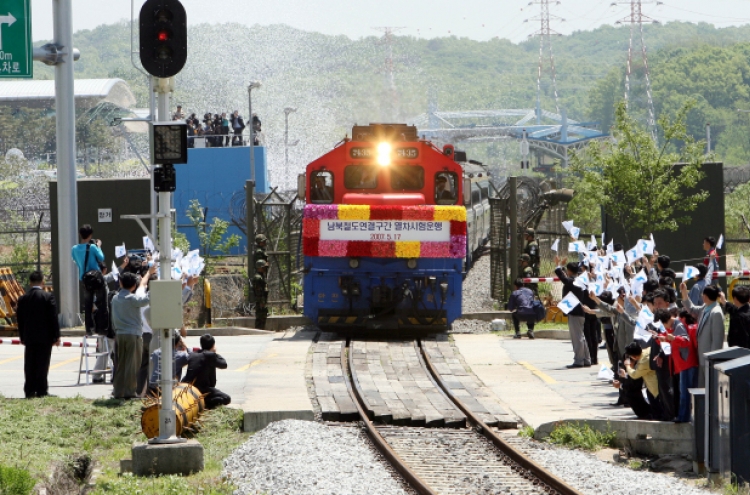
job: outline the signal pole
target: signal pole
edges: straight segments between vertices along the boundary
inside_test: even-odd
[[[76,125],[74,86],[72,32],[72,0],[53,0],[54,36],[54,44],[63,52],[55,65],[55,99],[56,111],[57,177],[58,234],[57,243],[59,265],[58,270],[58,286],[55,291],[60,310],[60,320],[63,327],[75,326],[80,313],[79,296],[79,284],[75,266],[70,259],[72,247],[77,243],[77,222],[78,224],[76,153],[75,133]]]

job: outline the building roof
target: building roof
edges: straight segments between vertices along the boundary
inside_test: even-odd
[[[126,82],[121,79],[77,79],[74,84],[74,90],[77,106],[94,106],[103,102],[108,102],[123,108],[129,108],[136,104],[136,99]],[[55,80],[19,80],[17,81],[0,81],[0,104],[5,106],[34,107],[48,106],[55,100]]]

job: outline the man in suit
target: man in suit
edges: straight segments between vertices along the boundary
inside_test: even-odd
[[[568,324],[574,355],[574,363],[565,367],[572,368],[592,367],[592,358],[584,335],[585,315],[584,311],[581,305],[586,303],[589,307],[594,304],[589,298],[586,290],[575,284],[575,278],[578,276],[579,266],[576,262],[566,263],[567,257],[561,261],[558,256],[554,256],[556,265],[555,273],[563,284],[563,298],[571,291],[581,303],[568,313]],[[561,265],[566,265],[564,270]]]
[[[216,369],[227,369],[227,361],[216,352],[215,339],[208,333],[201,336],[200,340],[201,350],[190,354],[188,360],[188,368],[184,378],[182,380],[183,383],[192,383],[201,393],[206,394],[204,401],[207,409],[212,409],[222,405],[228,405],[231,401],[231,397],[215,388],[216,382]]]
[[[699,366],[699,372],[698,387],[705,387],[705,354],[723,348],[725,336],[724,327],[724,314],[721,307],[717,302],[721,291],[717,286],[711,285],[706,286],[703,290],[702,296],[704,304],[697,306],[691,302],[685,281],[680,284],[683,306],[698,320],[697,343]]]
[[[54,295],[44,291],[44,280],[41,272],[35,271],[30,276],[31,289],[19,299],[17,309],[17,316],[20,339],[25,348],[24,353],[24,371],[25,377],[24,392],[26,398],[43,397],[48,395],[48,383],[47,379],[51,357],[52,347],[60,343],[60,332]]]

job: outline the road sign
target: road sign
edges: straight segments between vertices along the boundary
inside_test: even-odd
[[[11,78],[33,78],[33,51],[31,31],[31,21],[30,0],[3,0],[0,4],[0,79]]]

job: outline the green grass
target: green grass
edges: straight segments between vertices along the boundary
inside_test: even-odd
[[[750,495],[750,485],[746,484],[740,485],[736,482],[731,482],[733,483],[728,483],[722,486],[722,495]]]
[[[520,429],[518,433],[518,436],[526,438],[533,438],[535,432],[534,428],[528,425]]]
[[[34,479],[26,469],[0,465],[0,494],[7,495],[29,495],[36,484]]]
[[[576,449],[580,449],[588,451],[595,451],[605,447],[615,447],[616,433],[610,432],[602,433],[592,429],[588,424],[570,423],[560,423],[554,429],[548,438],[550,443]]]
[[[27,469],[35,480],[40,481],[47,479],[53,464],[77,453],[88,453],[102,470],[93,493],[137,493],[146,494],[177,493],[232,494],[232,487],[221,480],[222,459],[249,437],[241,431],[242,413],[238,409],[221,408],[210,412],[204,418],[204,427],[196,438],[204,447],[205,471],[186,477],[139,478],[119,475],[119,460],[131,457],[131,446],[134,441],[144,441],[145,437],[140,432],[140,401],[131,401],[46,398],[30,400],[18,399],[6,399],[0,396],[0,457],[6,465]]]

